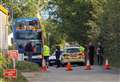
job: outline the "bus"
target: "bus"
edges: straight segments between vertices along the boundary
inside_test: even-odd
[[[17,18],[14,23],[13,26],[13,41],[15,46],[19,53],[23,53],[24,55],[24,60],[27,60],[28,57],[25,53],[25,49],[24,51],[25,45],[29,42],[31,42],[35,49],[35,51],[33,53],[32,57],[32,61],[36,63],[41,63],[42,59],[42,57],[41,53],[42,55],[43,43],[42,30],[39,19],[37,18]],[[23,48],[22,50],[20,49]]]

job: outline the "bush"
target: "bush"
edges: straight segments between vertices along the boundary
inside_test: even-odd
[[[39,71],[39,65],[31,62],[25,61],[20,61],[16,62],[16,69],[22,71],[22,72],[26,72]],[[14,65],[10,64],[8,66],[9,68],[13,68],[11,67]]]
[[[3,79],[4,81],[2,82],[28,82],[28,80],[23,76],[22,75],[20,71],[17,71],[17,77],[18,78],[14,79],[10,78],[12,79],[8,78],[7,80],[7,78]]]
[[[0,78],[0,82],[11,82],[4,79],[5,78]]]
[[[17,79],[13,80],[15,79],[8,78],[4,78],[3,75],[3,71],[7,69],[12,69],[13,67],[11,63],[11,60],[3,55],[4,54],[0,53],[0,82],[28,82],[25,78],[25,77],[21,75],[20,71],[17,71]]]
[[[1,54],[0,55],[0,81],[5,82],[28,82],[26,78],[23,76],[22,75],[20,71],[27,72],[38,71],[39,69],[39,65],[37,64],[25,61],[17,61],[16,63],[17,75],[17,79],[13,80],[15,79],[5,78],[3,76],[3,70],[9,69],[13,69],[13,65],[11,59],[8,58]]]
[[[10,63],[9,59],[7,59],[1,52],[0,55],[0,78],[4,77],[3,76],[3,70],[7,69],[7,64]]]
[[[3,70],[4,70],[1,66],[0,68],[0,77],[3,77]]]
[[[17,77],[14,81],[12,78],[11,82],[28,82],[26,78],[22,75],[20,71],[17,71]]]
[[[21,71],[23,72],[27,72],[38,71],[39,69],[39,65],[37,64],[25,61],[17,61],[16,63],[17,75],[17,79],[13,80],[14,79],[7,79],[7,81],[5,82],[28,82],[24,76],[22,76]],[[6,66],[10,69],[14,68],[13,67],[13,64],[11,63]]]
[[[31,62],[24,61],[20,61],[16,63],[16,67],[18,70],[25,71],[39,71],[39,65]]]

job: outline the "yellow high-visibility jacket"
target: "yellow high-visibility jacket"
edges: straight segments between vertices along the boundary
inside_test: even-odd
[[[50,56],[50,48],[46,45],[44,45],[43,48],[43,56]]]
[[[82,46],[80,46],[80,52],[84,52],[85,50],[86,49]]]

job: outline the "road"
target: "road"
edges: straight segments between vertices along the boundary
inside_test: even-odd
[[[93,65],[92,70],[84,70],[84,67],[80,66],[82,67],[73,67],[73,71],[68,71],[64,70],[67,68],[61,68],[49,67],[49,71],[48,72],[44,72],[40,73],[42,72],[23,73],[23,74],[29,81],[30,82],[120,82],[120,72],[116,70],[115,71],[111,70],[104,70],[102,66],[101,67],[99,66],[94,66]]]

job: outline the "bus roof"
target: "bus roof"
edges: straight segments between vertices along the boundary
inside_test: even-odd
[[[18,18],[14,21],[18,22],[27,21],[31,21],[35,20],[38,21],[40,19],[36,18]]]

